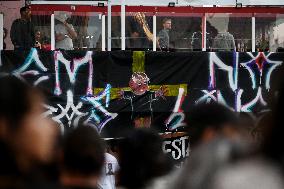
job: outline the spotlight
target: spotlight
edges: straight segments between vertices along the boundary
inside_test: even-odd
[[[168,7],[175,7],[175,2],[169,2]]]
[[[100,3],[99,1],[98,6],[99,7],[104,7],[105,6],[104,3]]]

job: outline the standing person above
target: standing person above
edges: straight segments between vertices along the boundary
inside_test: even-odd
[[[77,34],[72,24],[67,23],[67,19],[71,18],[70,17],[70,15],[66,12],[62,12],[64,11],[60,12],[55,16],[55,37],[56,43],[55,45],[56,49],[73,50],[73,39],[77,38]]]
[[[3,28],[3,50],[7,49],[6,48],[6,45],[5,40],[7,36],[8,30],[5,28]]]
[[[35,46],[35,40],[34,27],[31,21],[31,11],[29,6],[25,6],[20,9],[21,18],[14,21],[11,28],[10,33],[11,40],[14,46],[14,49],[17,50],[27,50]]]
[[[202,40],[203,36],[202,31],[203,30],[202,27],[202,23],[200,23],[198,30],[199,31],[197,31],[192,34],[192,38],[191,42],[192,50],[195,51],[202,51]],[[211,47],[212,40],[211,39],[211,34],[207,32],[206,33],[206,50],[209,51]],[[209,25],[209,23],[206,24]]]
[[[212,47],[214,51],[236,51],[236,47],[235,43],[234,36],[227,31],[225,29],[224,31],[220,31],[215,38],[213,42],[213,46]]]
[[[163,22],[163,29],[158,33],[157,38],[158,41],[161,49],[164,51],[168,51],[170,47],[170,38],[171,22],[172,24],[171,19],[167,18],[164,18],[162,24]]]

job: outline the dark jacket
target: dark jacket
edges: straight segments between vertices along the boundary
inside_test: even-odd
[[[199,32],[194,32],[192,36],[192,42],[191,40],[192,50],[195,51],[202,51],[202,32],[198,31]],[[211,47],[212,40],[211,39],[211,35],[208,33],[206,33],[206,48],[208,51]]]
[[[10,33],[11,40],[16,50],[17,49],[29,49],[34,46],[35,42],[35,35],[34,26],[32,23],[32,22],[24,20],[25,19],[16,19],[13,23],[11,28]]]
[[[9,148],[4,142],[0,140],[0,189],[61,189],[57,183],[52,181],[47,180],[42,172],[44,170],[36,171],[31,171],[27,173],[23,173],[19,168],[16,162],[15,157],[15,156]]]

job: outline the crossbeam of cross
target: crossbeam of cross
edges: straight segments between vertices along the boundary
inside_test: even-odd
[[[187,93],[187,84],[181,84],[171,85],[166,84],[162,85],[149,85],[150,90],[154,91],[159,90],[162,86],[166,88],[167,90],[165,96],[178,96],[179,92],[179,89],[182,88],[184,89],[184,94],[186,97]],[[133,53],[132,72],[145,72],[145,52],[143,51],[134,51]],[[122,87],[120,88],[111,88],[111,99],[115,99],[119,98],[119,91],[129,91],[131,90],[130,87]],[[94,88],[94,94],[97,94],[103,91],[105,89],[103,88]]]

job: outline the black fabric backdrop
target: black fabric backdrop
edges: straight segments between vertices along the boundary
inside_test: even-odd
[[[214,102],[212,101],[226,102],[227,106],[236,111],[250,111],[257,113],[266,110],[283,76],[283,68],[284,54],[278,53],[265,54],[261,53],[240,53],[226,52],[214,53],[202,52],[180,53],[152,52],[140,52],[122,51],[108,52],[66,51],[62,52],[54,51],[46,52],[33,49],[29,52],[1,51],[0,74],[13,74],[26,81],[43,89],[48,96],[47,113],[62,125],[62,129],[69,129],[72,123],[89,121],[95,126],[99,128],[105,137],[117,137],[127,130],[133,128],[131,117],[131,105],[129,100],[117,98],[115,93],[127,87],[135,66],[135,52],[140,56],[138,62],[150,79],[149,85],[159,85],[150,90],[156,91],[160,86],[168,86],[169,92],[165,94],[165,99],[161,98],[152,103],[153,113],[153,126],[160,131],[173,130],[186,122],[182,117],[190,107],[197,103]],[[106,105],[106,97],[92,102],[81,97],[85,96],[93,99],[99,96],[98,92],[106,88],[107,84],[111,85],[109,106]],[[166,126],[168,120],[173,111],[177,101],[181,104],[170,124]],[[65,66],[60,60],[57,67],[55,57],[59,57],[61,52],[66,61],[70,61],[70,65]],[[91,74],[92,87],[93,95],[86,93],[88,86],[88,79]],[[178,84],[185,89],[182,99],[178,101]],[[84,64],[77,68],[74,64],[77,60]],[[54,92],[60,83],[61,94]],[[117,116],[109,116],[108,113],[117,113]],[[90,54],[90,59],[83,60]],[[59,83],[55,81],[57,74]],[[70,69],[69,74],[66,69]],[[89,74],[91,69],[93,73]]]

